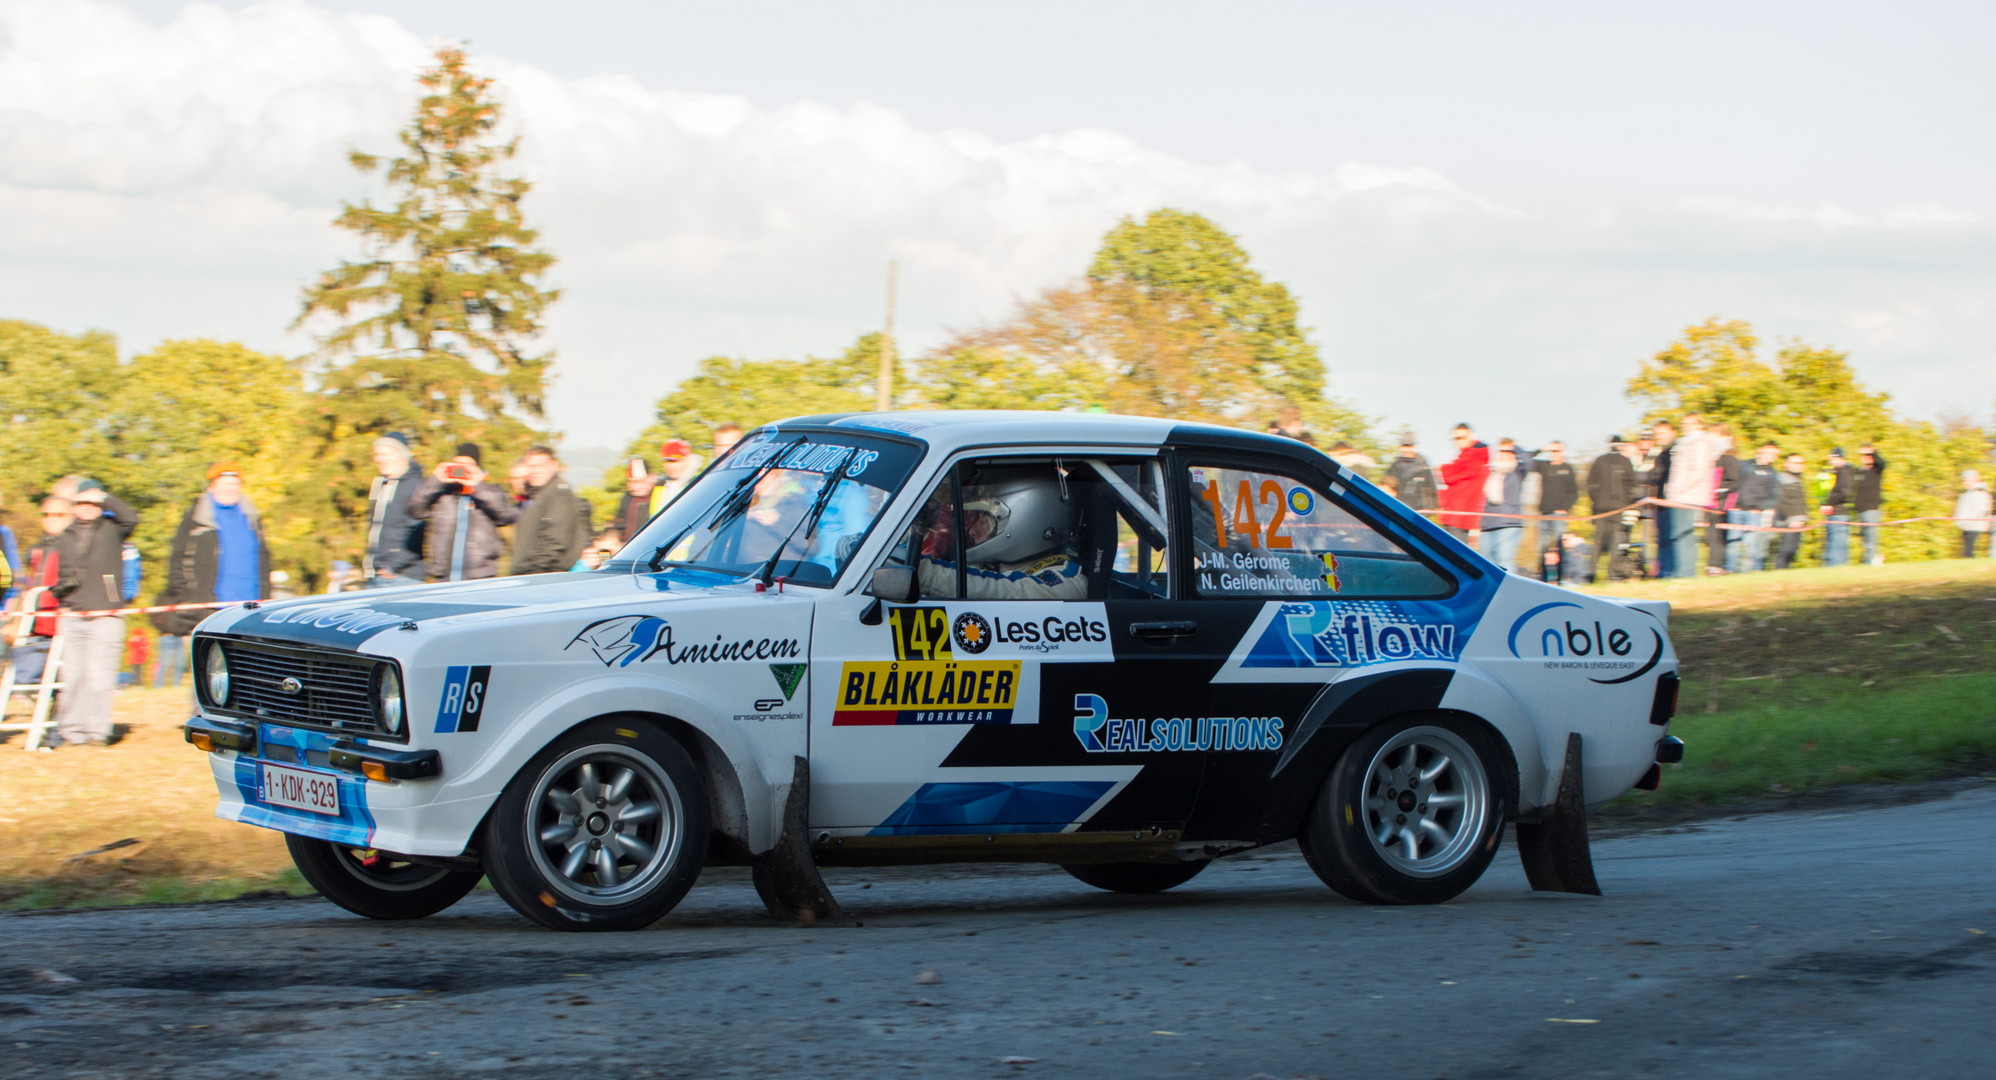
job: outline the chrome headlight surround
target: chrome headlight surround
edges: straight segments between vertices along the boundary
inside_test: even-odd
[[[402,683],[397,667],[392,663],[383,663],[378,666],[374,682],[376,714],[381,730],[389,736],[402,737],[406,711]]]
[[[206,645],[202,659],[202,672],[199,680],[209,705],[219,708],[227,707],[230,693],[230,673],[226,654],[219,641],[209,641]]]

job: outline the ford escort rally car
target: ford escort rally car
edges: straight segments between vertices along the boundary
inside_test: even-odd
[[[1505,572],[1306,444],[1214,426],[1091,414],[935,412],[813,416],[767,425],[740,441],[598,570],[255,603],[211,615],[193,636],[199,707],[186,738],[209,753],[223,817],[284,832],[299,870],[326,897],[366,917],[417,918],[449,907],[484,877],[522,915],[554,928],[641,928],[670,911],[706,864],[747,864],[772,911],[823,919],[839,915],[815,867],[978,860],[1052,862],[1100,889],[1150,893],[1189,881],[1212,859],[1295,837],[1319,877],[1344,896],[1376,903],[1440,903],[1477,881],[1513,822],[1534,887],[1592,891],[1583,809],[1655,779],[1682,744],[1665,735],[1677,686],[1665,604],[1583,596]]]

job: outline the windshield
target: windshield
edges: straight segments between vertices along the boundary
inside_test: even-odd
[[[739,576],[768,574],[801,585],[830,585],[837,579],[878,517],[923,455],[919,448],[905,443],[839,433],[793,432],[765,429],[748,437],[665,508],[602,569],[633,574],[678,567]]]

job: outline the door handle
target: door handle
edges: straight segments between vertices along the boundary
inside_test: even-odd
[[[1129,633],[1134,637],[1149,641],[1167,641],[1196,634],[1198,627],[1196,622],[1188,620],[1158,621],[1134,622],[1129,625]]]

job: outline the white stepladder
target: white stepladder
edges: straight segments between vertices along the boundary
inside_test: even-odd
[[[39,750],[52,723],[54,696],[64,685],[59,679],[64,641],[59,618],[56,633],[52,636],[41,679],[38,683],[16,685],[16,675],[18,648],[30,635],[36,617],[53,617],[53,613],[36,611],[35,606],[46,585],[22,591],[20,609],[5,616],[14,620],[8,659],[0,670],[0,730],[25,730],[28,734],[24,749],[31,752]],[[33,694],[33,705],[25,720],[9,719],[16,697]]]

